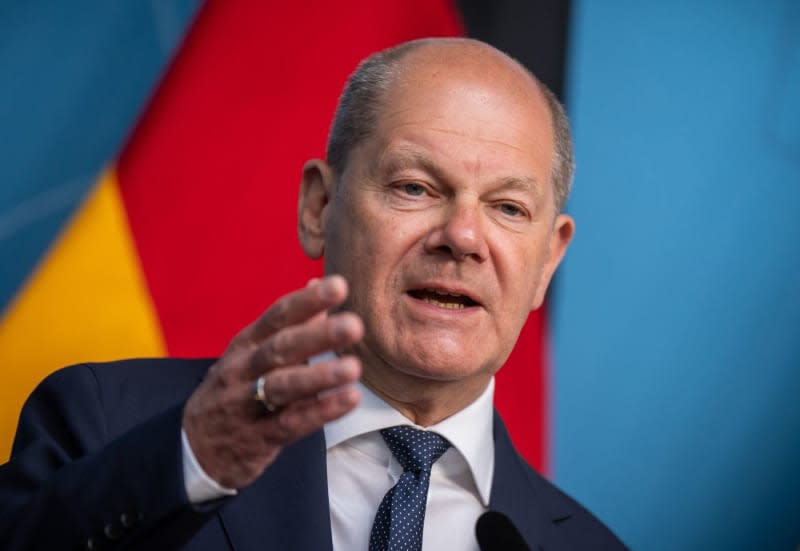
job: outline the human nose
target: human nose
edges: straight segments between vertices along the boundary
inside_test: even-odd
[[[443,214],[443,220],[429,235],[426,241],[426,250],[431,253],[435,252],[447,254],[458,260],[469,258],[482,262],[488,257],[488,246],[485,239],[479,205],[453,203]]]

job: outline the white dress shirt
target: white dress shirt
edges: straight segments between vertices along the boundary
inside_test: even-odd
[[[452,446],[432,467],[423,534],[423,550],[478,550],[474,527],[477,519],[488,507],[494,469],[493,404],[494,379],[492,379],[484,392],[468,407],[435,425],[424,428],[416,426],[407,418],[360,383],[361,401],[353,411],[324,427],[327,450],[327,472],[333,546],[334,551],[367,550],[374,517],[385,494],[394,486],[402,472],[402,468],[384,442],[378,430],[397,425],[407,425],[436,432],[450,441]],[[182,431],[184,481],[190,502],[195,503],[236,494],[236,490],[223,487],[207,475],[199,465],[185,435]]]
[[[325,426],[329,495],[333,548],[338,551],[367,549],[374,518],[382,499],[398,480],[403,470],[384,442],[379,429],[404,424],[436,432],[449,440],[453,446],[432,466],[423,534],[423,550],[479,550],[474,532],[477,519],[488,507],[494,466],[493,413],[492,403],[494,384],[493,379],[481,396],[467,408],[435,425],[424,428],[417,426],[365,387],[359,384],[362,397],[359,406],[347,415]]]

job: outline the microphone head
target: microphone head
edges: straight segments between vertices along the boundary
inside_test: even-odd
[[[476,536],[481,551],[530,551],[529,547],[516,527],[513,523],[505,514],[495,511],[488,511],[480,516],[475,526]]]

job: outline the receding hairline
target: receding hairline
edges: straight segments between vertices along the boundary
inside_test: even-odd
[[[395,70],[394,79],[401,78],[410,71],[421,70],[426,64],[432,67],[441,66],[450,67],[449,61],[463,70],[470,66],[480,78],[485,78],[485,62],[491,62],[490,67],[497,69],[497,62],[501,62],[506,70],[520,78],[519,83],[525,83],[532,86],[541,101],[548,106],[543,84],[519,61],[491,45],[474,39],[461,37],[445,37],[441,38],[423,38],[410,41],[385,51],[394,53],[392,61]],[[469,56],[470,50],[482,58]],[[380,99],[385,99],[385,90]]]
[[[551,175],[556,212],[561,211],[570,192],[574,162],[568,118],[558,98],[522,63],[491,45],[474,39],[461,37],[440,37],[415,39],[373,54],[362,61],[348,80],[339,102],[328,140],[327,157],[335,173],[341,175],[352,149],[371,136],[380,119],[380,113],[386,105],[387,97],[397,80],[415,71],[423,70],[426,65],[430,68],[456,66],[466,71],[473,71],[476,78],[485,79],[487,64],[499,76],[507,75],[507,84],[523,94],[532,94],[541,102],[549,116],[553,147],[553,166]],[[356,117],[360,120],[349,120]]]

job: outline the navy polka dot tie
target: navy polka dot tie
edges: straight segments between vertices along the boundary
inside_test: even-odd
[[[377,511],[370,538],[369,551],[420,551],[422,547],[422,537],[427,495],[430,479],[431,467],[451,445],[446,439],[435,433],[416,429],[406,426],[395,426],[380,431],[387,445],[404,470],[398,481],[384,497]]]

